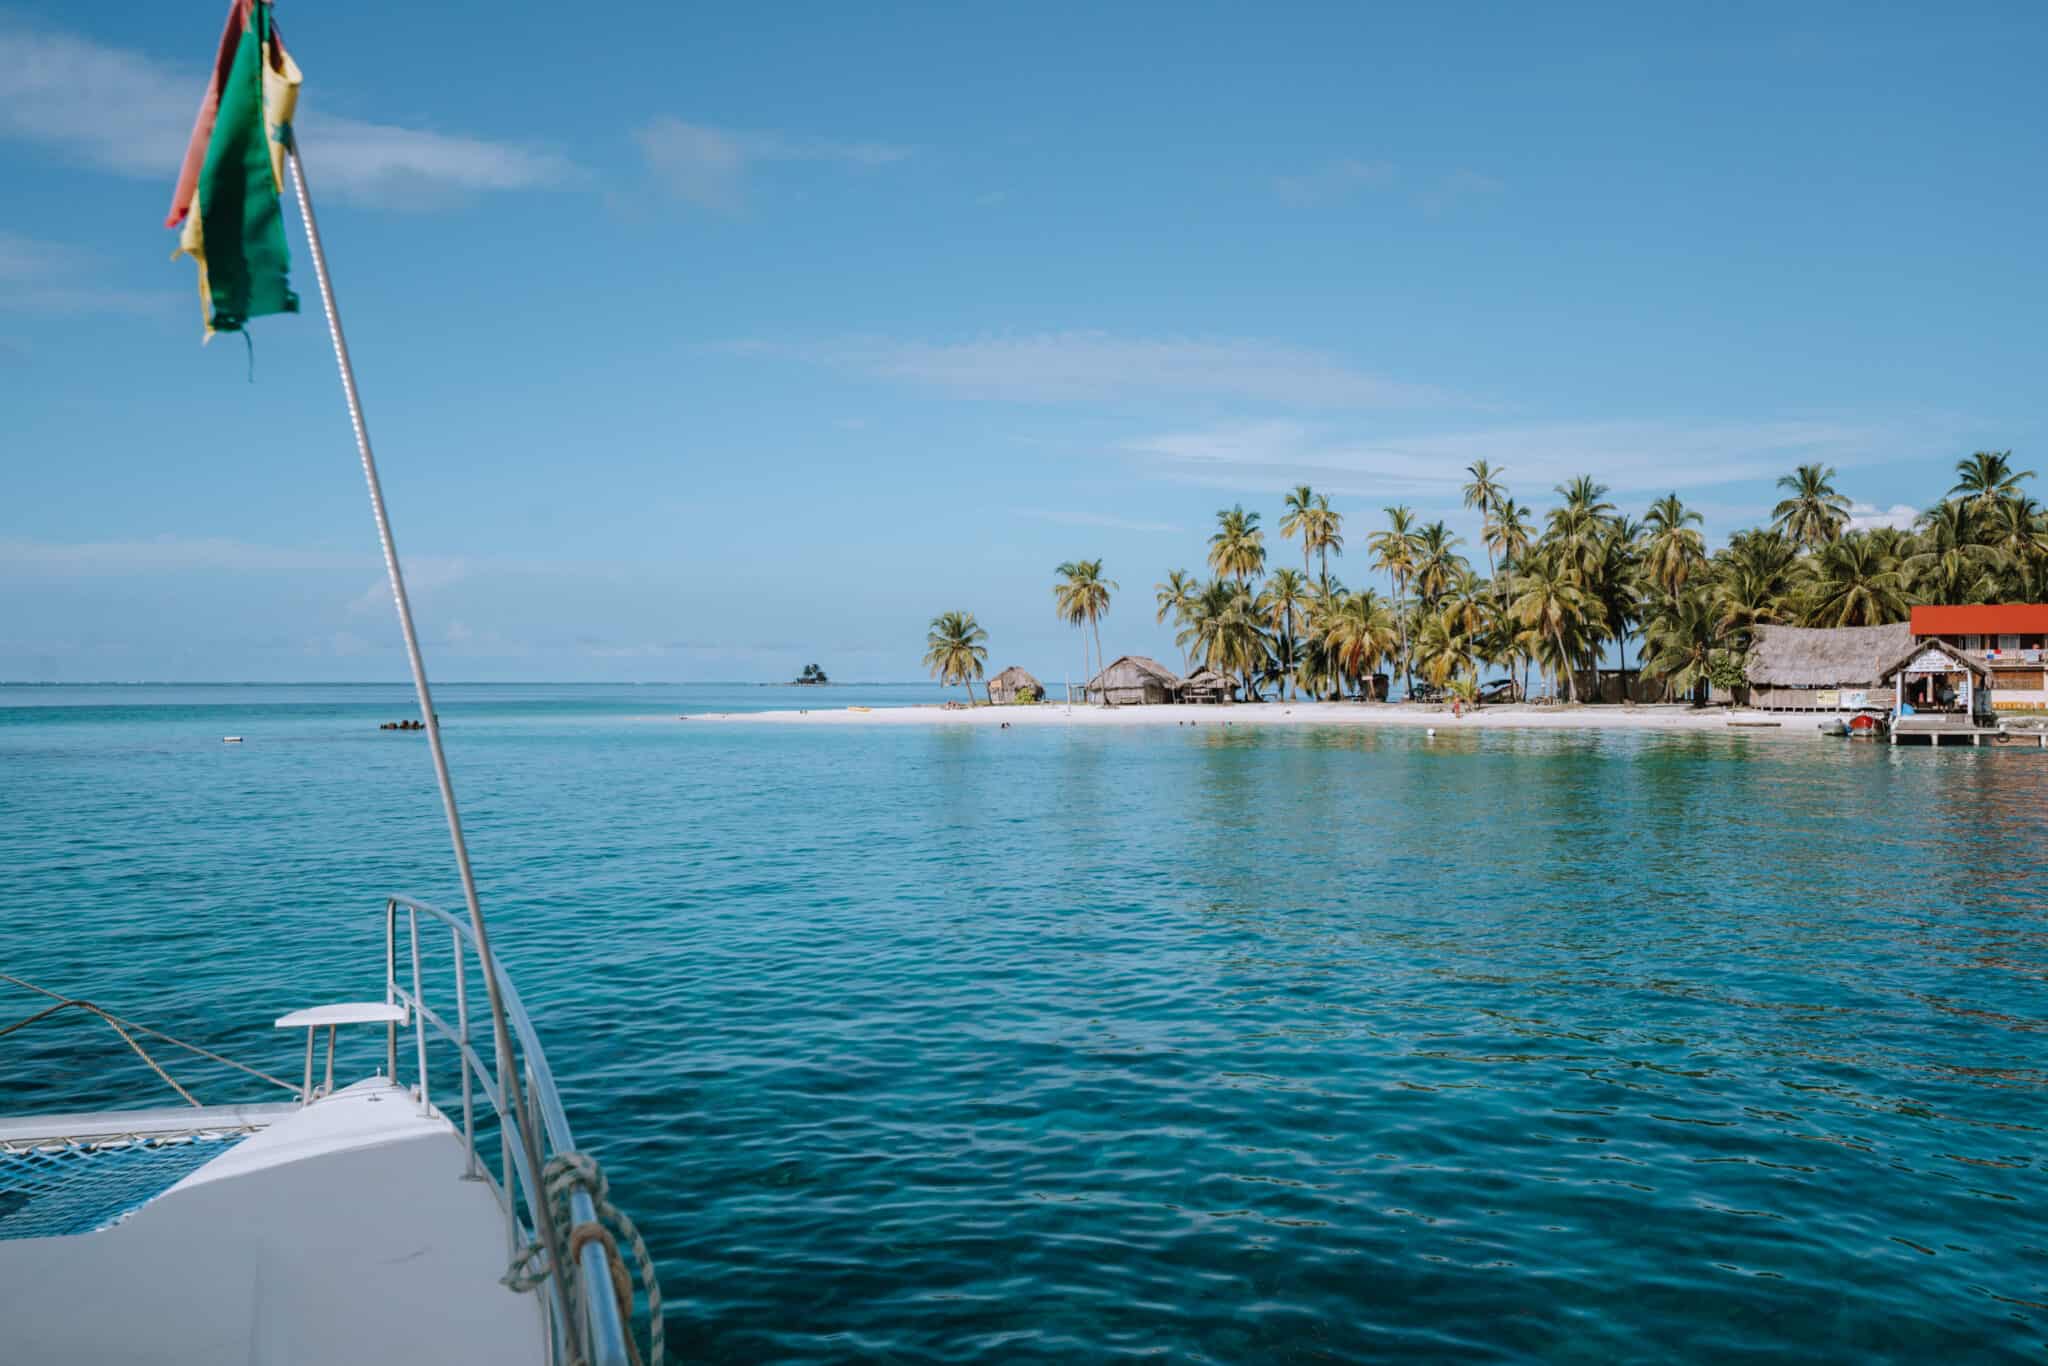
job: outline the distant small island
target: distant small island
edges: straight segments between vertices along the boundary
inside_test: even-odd
[[[800,686],[826,685],[829,681],[827,674],[819,665],[813,663],[805,665],[799,677],[793,680],[793,685]]]

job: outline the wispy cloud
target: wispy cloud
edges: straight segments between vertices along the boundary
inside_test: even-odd
[[[1275,192],[1284,202],[1299,206],[1309,206],[1365,189],[1386,189],[1394,183],[1396,172],[1393,164],[1383,161],[1370,162],[1346,158],[1306,173],[1274,176],[1272,184]]]
[[[0,315],[43,315],[62,316],[109,313],[140,314],[167,308],[177,296],[169,290],[141,291],[106,287],[95,283],[95,272],[104,267],[96,254],[70,244],[42,241],[0,230]]]
[[[171,65],[145,55],[0,16],[0,138],[36,145],[67,161],[123,175],[163,180],[167,196],[192,125],[206,73],[201,65]],[[467,192],[541,189],[579,180],[577,167],[554,152],[509,142],[361,121],[306,109],[297,121],[308,151],[308,176],[322,191],[357,200],[409,207],[425,207]]]
[[[923,385],[978,399],[1052,402],[1126,398],[1139,395],[1192,394],[1328,407],[1397,407],[1444,401],[1442,393],[1363,372],[1326,353],[1256,339],[1116,336],[1100,332],[1073,331],[936,343],[870,337],[808,343],[752,341],[726,343],[722,349],[738,354],[790,358],[886,379]]]
[[[764,162],[824,162],[869,169],[903,161],[913,153],[906,147],[871,141],[844,141],[717,127],[664,116],[641,127],[635,135],[652,174],[671,194],[701,207],[727,213],[737,211],[745,203],[749,169]]]
[[[1888,448],[1884,431],[1837,421],[1791,419],[1753,422],[1660,420],[1565,422],[1420,434],[1404,438],[1358,439],[1295,420],[1242,422],[1146,436],[1125,443],[1124,449],[1172,477],[1250,491],[1273,491],[1304,479],[1348,494],[1459,502],[1467,464],[1483,456],[1506,475],[1507,483],[1524,498],[1584,473],[1626,494],[1703,488],[1774,476],[1799,463],[1853,464],[1877,458]]]
[[[1020,516],[1061,525],[1111,529],[1141,532],[1188,534],[1188,529],[1172,523],[1131,519],[1110,515],[1080,511],[1030,508],[1021,508],[1016,510]]]

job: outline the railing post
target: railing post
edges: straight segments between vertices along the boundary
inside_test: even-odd
[[[386,910],[386,962],[387,970],[386,1005],[395,1004],[397,998],[395,964],[395,930],[396,898],[388,898]],[[396,1066],[396,1039],[397,1025],[394,1021],[387,1023],[387,1078],[393,1085],[397,1085]]]
[[[451,926],[451,936],[458,1010],[458,1027],[461,1043],[458,1049],[458,1059],[461,1070],[463,1120],[465,1147],[465,1166],[464,1179],[475,1180],[479,1176],[473,1117],[472,1082],[467,1052],[470,1042],[469,1018],[467,1009],[464,955],[461,931]]]
[[[415,1026],[418,1075],[418,1097],[423,1115],[430,1109],[425,1033],[418,933],[417,910],[409,907],[408,911],[411,949],[413,1017]]]

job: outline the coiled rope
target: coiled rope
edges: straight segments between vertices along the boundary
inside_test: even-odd
[[[580,1302],[580,1254],[593,1241],[603,1246],[627,1349],[635,1366],[662,1366],[665,1361],[665,1334],[660,1287],[651,1255],[632,1220],[608,1200],[608,1179],[595,1159],[579,1151],[554,1155],[544,1164],[541,1184],[557,1230],[566,1230],[566,1247],[550,1250],[531,1242],[515,1257],[502,1281],[518,1293],[540,1287],[557,1267],[563,1278],[563,1298],[573,1313]],[[634,1296],[633,1278],[618,1248],[621,1237],[631,1246],[648,1306],[648,1345],[644,1358],[632,1332]],[[589,1195],[596,1219],[573,1223],[570,1198],[579,1189]]]

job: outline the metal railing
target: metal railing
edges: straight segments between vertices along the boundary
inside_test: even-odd
[[[536,1209],[549,1198],[532,1163],[575,1151],[574,1139],[540,1043],[514,985],[494,958],[491,964],[518,1058],[498,1057],[489,1069],[472,1044],[467,964],[477,951],[468,921],[409,898],[392,895],[385,905],[386,1002],[407,1007],[414,1040],[418,1101],[430,1106],[429,1037],[453,1046],[459,1060],[461,1128],[466,1154],[465,1178],[485,1181],[499,1202],[507,1221],[508,1262],[519,1255],[545,1221]],[[628,1366],[631,1359],[604,1248],[595,1240],[584,1243],[578,1258],[580,1303],[570,1304],[563,1276],[549,1275],[541,1292],[547,1313],[551,1363],[567,1363],[579,1355],[592,1366]],[[447,929],[452,957],[455,1020],[452,1024],[425,1001],[421,947],[421,920]],[[476,1093],[489,1105],[498,1131],[498,1171],[494,1174],[478,1148]],[[569,1196],[571,1224],[595,1223],[596,1213],[589,1195],[578,1187]],[[524,1114],[508,1112],[502,1078],[515,1066],[523,1083]],[[387,1024],[386,1075],[398,1082],[399,1024]],[[399,981],[399,913],[405,913],[411,985]],[[482,1011],[485,1036],[493,1035],[486,1012]]]

